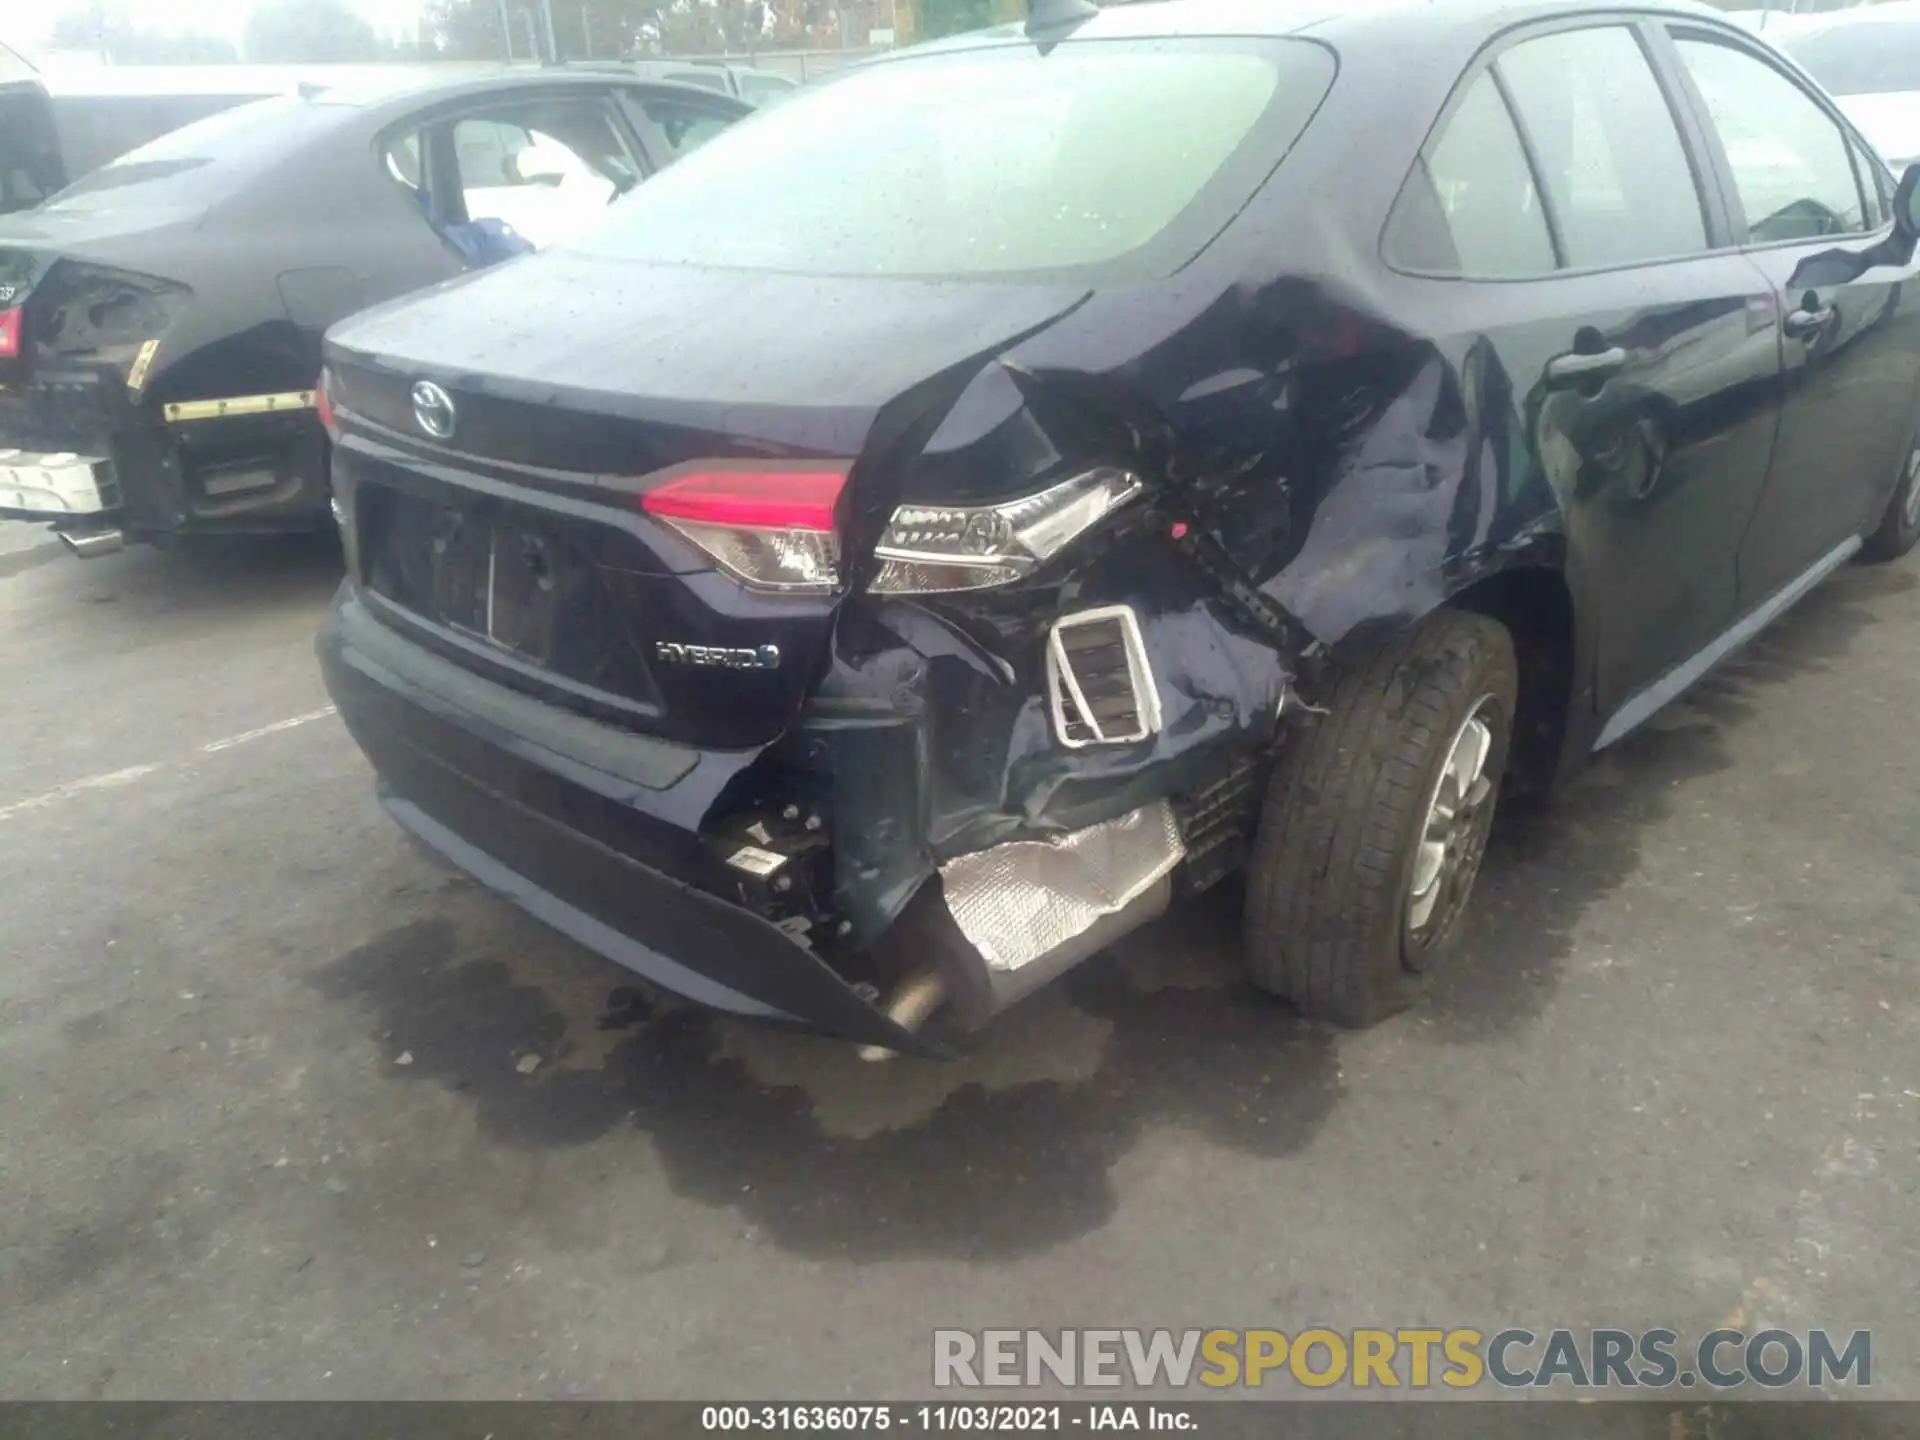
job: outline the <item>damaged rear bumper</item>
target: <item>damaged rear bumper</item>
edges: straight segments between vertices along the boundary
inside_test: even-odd
[[[773,923],[672,873],[696,869],[694,836],[662,816],[696,811],[739,766],[665,742],[626,735],[621,756],[592,753],[593,732],[540,715],[538,703],[466,676],[389,635],[343,590],[317,645],[325,678],[346,724],[379,773],[382,802],[395,820],[432,852],[570,938],[688,1000],[753,1019],[800,1026],[905,1052],[931,1053],[931,1048],[891,1020],[808,948]]]
[[[979,648],[962,618],[923,606],[869,605],[843,618],[830,666],[790,731],[764,748],[725,752],[649,736],[562,710],[474,673],[384,623],[347,584],[318,641],[323,670],[344,721],[374,764],[389,813],[428,848],[547,924],[678,995],[741,1016],[828,1033],[877,1050],[940,1055],[944,1036],[971,1029],[1168,907],[1178,879],[1201,886],[1231,868],[1288,677],[1273,648],[1237,629],[1198,590],[1160,588],[1140,619],[1142,657],[1151,653],[1155,732],[1133,744],[1068,745],[1046,675],[1057,607],[1042,604],[1031,627],[1004,624],[999,635],[1017,662]],[[1087,595],[1091,609],[1117,604],[1119,593]]]
[[[312,529],[326,520],[325,444],[309,405],[293,404],[300,396],[257,397],[289,403],[249,409],[244,401],[212,402],[205,406],[144,404],[127,395],[116,377],[90,372],[37,377],[0,395],[0,518],[50,524],[64,532],[87,533],[109,526],[141,539],[183,533],[261,532]]]
[[[0,513],[38,518],[95,517],[118,506],[118,488],[111,460],[104,456],[79,454],[69,451],[41,453],[0,446]]]

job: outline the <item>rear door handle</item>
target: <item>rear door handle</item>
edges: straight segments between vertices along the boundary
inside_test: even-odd
[[[1545,368],[1546,378],[1550,383],[1569,384],[1602,380],[1616,373],[1624,367],[1627,361],[1627,350],[1618,346],[1592,353],[1574,352],[1561,355],[1549,360]]]
[[[1785,333],[1791,337],[1810,340],[1825,330],[1834,317],[1833,306],[1819,306],[1813,308],[1803,307],[1792,311],[1785,315],[1782,322]]]

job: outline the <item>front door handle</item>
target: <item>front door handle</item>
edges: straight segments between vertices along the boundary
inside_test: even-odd
[[[1600,381],[1611,376],[1623,368],[1627,361],[1627,350],[1618,346],[1592,353],[1574,352],[1555,357],[1547,362],[1545,372],[1548,382],[1558,384],[1571,384]]]
[[[1786,314],[1782,322],[1786,334],[1790,337],[1809,340],[1816,337],[1825,330],[1834,317],[1834,309],[1829,304],[1811,307],[1803,306]]]

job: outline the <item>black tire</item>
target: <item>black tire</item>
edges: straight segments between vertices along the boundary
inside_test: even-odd
[[[1877,527],[1866,536],[1859,557],[1867,563],[1882,563],[1896,559],[1908,553],[1920,539],[1920,432],[1911,439],[1902,462],[1902,476]]]
[[[1484,846],[1508,752],[1519,682],[1513,645],[1505,627],[1485,616],[1445,610],[1337,679],[1325,713],[1284,749],[1271,778],[1248,868],[1245,931],[1247,962],[1254,983],[1287,999],[1308,1016],[1356,1027],[1374,1023],[1408,1004],[1420,976],[1444,958],[1454,944]],[[1442,772],[1470,717],[1483,724],[1485,794],[1443,849],[1454,861],[1452,893],[1435,891],[1424,924],[1414,927],[1411,894],[1423,832]]]

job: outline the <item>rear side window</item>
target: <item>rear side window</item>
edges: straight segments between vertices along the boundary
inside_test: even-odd
[[[659,129],[667,144],[674,159],[699,148],[733,123],[734,117],[676,100],[649,98],[642,102],[642,111]]]
[[[1470,84],[1436,141],[1408,179],[1389,222],[1385,247],[1388,262],[1406,270],[1492,279],[1522,278],[1552,271],[1556,265],[1550,235],[1528,163],[1506,106],[1490,73],[1483,72]]]
[[[751,119],[727,130],[638,191],[577,248],[604,258],[821,274],[920,276],[1045,276],[1093,271],[1114,279],[1172,273],[1243,206],[1304,128],[1332,81],[1335,65],[1327,50],[1303,41],[1153,39],[1069,41],[1043,50],[1029,44],[1004,44],[883,61],[781,102],[775,119]]]
[[[1515,45],[1495,61],[1533,150],[1563,246],[1565,263],[1573,268],[1627,264],[1693,254],[1708,248],[1699,193],[1673,115],[1636,39],[1626,27],[1611,26],[1555,33]]]
[[[1845,132],[1799,84],[1757,57],[1716,41],[1676,36],[1680,52],[1723,145],[1753,243],[1762,244],[1856,233],[1869,228]]]
[[[638,183],[640,170],[617,130],[608,107],[597,100],[557,100],[506,106],[464,116],[450,127],[465,217],[469,222],[493,221],[506,226],[537,249],[577,234],[599,220],[611,203]]]

